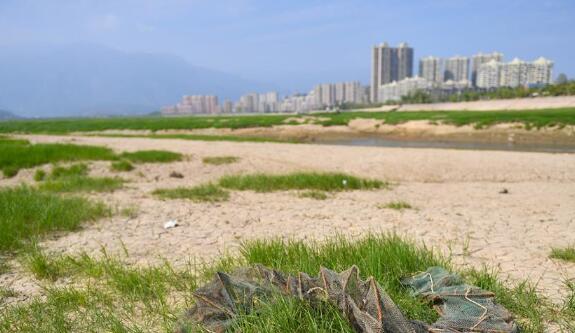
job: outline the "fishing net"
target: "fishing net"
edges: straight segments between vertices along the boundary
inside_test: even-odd
[[[432,329],[442,329],[452,332],[515,332],[519,331],[513,320],[511,313],[502,306],[496,303],[494,294],[477,287],[465,284],[457,275],[450,273],[439,267],[432,267],[425,272],[402,280],[403,284],[412,288],[414,296],[419,296],[433,303],[440,316],[439,320],[432,325]]]
[[[433,301],[442,317],[431,326],[421,322],[408,320],[387,294],[373,278],[361,281],[358,268],[354,266],[340,273],[321,267],[318,277],[312,277],[304,273],[290,275],[258,265],[254,267],[238,269],[231,274],[218,272],[210,283],[196,290],[194,294],[195,304],[185,315],[177,332],[192,332],[191,327],[200,327],[209,332],[225,332],[239,314],[252,312],[259,302],[264,301],[277,292],[309,301],[312,306],[320,301],[328,301],[339,309],[358,333],[413,333],[436,332],[491,332],[512,333],[518,332],[508,312],[493,301],[493,295],[478,288],[461,284],[457,277],[440,268],[434,268],[402,281],[405,285],[413,288],[414,294]]]

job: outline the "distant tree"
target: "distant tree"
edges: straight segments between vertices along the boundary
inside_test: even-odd
[[[556,80],[556,84],[564,84],[568,82],[568,78],[566,74],[562,73],[560,74],[559,74]]]

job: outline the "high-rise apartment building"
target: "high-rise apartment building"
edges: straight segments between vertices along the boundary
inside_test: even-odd
[[[314,104],[316,108],[321,109],[346,103],[355,104],[367,103],[365,95],[365,88],[357,81],[352,81],[350,82],[328,83],[315,86],[313,90],[314,100],[315,98]]]
[[[500,85],[501,69],[502,63],[495,60],[492,60],[486,63],[481,64],[477,70],[475,86],[479,88],[488,89],[498,88]]]
[[[456,81],[454,82],[469,81],[469,58],[465,57],[455,56],[457,57],[452,57],[445,60],[444,81]]]
[[[492,61],[501,62],[503,61],[503,54],[496,52],[487,54],[481,53],[476,54],[472,58],[471,81],[471,82],[474,87],[478,86],[478,72],[480,67],[484,64]]]
[[[553,62],[547,59],[541,57],[536,60],[530,64],[530,67],[528,72],[528,76],[527,80],[529,85],[546,85],[551,84],[553,80],[552,75],[554,64]]]
[[[212,114],[220,112],[220,109],[218,105],[218,97],[216,96],[192,95],[194,96],[183,96],[181,101],[176,105],[162,108],[161,112],[164,114],[171,114],[175,115],[182,114]]]
[[[427,80],[432,82],[436,82],[440,83],[444,81],[444,76],[443,59],[435,57],[430,56],[425,58],[420,59],[419,66],[419,76]]]
[[[372,64],[371,87],[371,98],[372,102],[377,102],[378,98],[378,93],[379,87],[385,84],[405,79],[413,76],[413,63],[414,53],[413,48],[409,47],[407,43],[402,43],[396,48],[391,47],[386,43],[374,47],[372,51]]]
[[[517,58],[508,63],[503,63],[493,60],[480,66],[477,75],[477,86],[484,89],[503,87],[514,87],[536,85],[546,85],[552,83],[552,76],[553,62],[544,58],[540,58],[532,62],[526,62]]]

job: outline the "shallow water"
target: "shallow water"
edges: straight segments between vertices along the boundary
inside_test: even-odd
[[[504,143],[472,142],[438,141],[395,140],[384,138],[342,138],[340,139],[329,139],[316,141],[313,143],[322,144],[354,146],[387,147],[414,148],[457,149],[468,150],[484,150],[530,152],[559,153],[564,153],[575,154],[575,141],[572,145],[558,144],[546,144],[514,143],[512,142]]]

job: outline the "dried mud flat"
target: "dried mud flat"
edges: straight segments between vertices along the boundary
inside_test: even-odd
[[[575,155],[484,151],[327,146],[296,144],[212,142],[127,138],[27,136],[32,142],[72,142],[76,144],[104,145],[119,151],[161,149],[180,152],[189,156],[185,161],[168,164],[147,164],[121,176],[130,181],[125,188],[110,194],[98,194],[90,196],[107,202],[114,208],[138,207],[138,215],[132,218],[118,216],[101,220],[78,231],[45,240],[41,245],[50,251],[100,253],[102,246],[111,254],[129,252],[131,260],[143,264],[168,260],[178,265],[192,260],[208,262],[224,252],[235,252],[243,240],[275,237],[319,240],[339,234],[357,238],[371,232],[396,232],[451,256],[458,265],[479,267],[486,265],[499,269],[502,275],[516,281],[527,278],[545,295],[557,301],[563,292],[563,280],[575,277],[575,264],[548,259],[551,247],[563,247],[575,244]],[[391,181],[395,185],[385,190],[337,193],[326,200],[301,199],[296,192],[261,193],[233,191],[229,201],[221,203],[196,203],[184,200],[163,201],[151,195],[154,189],[197,185],[218,180],[222,175],[254,172],[285,173],[293,171],[340,171],[359,176]],[[16,272],[0,276],[0,283],[30,295],[40,290],[25,273]],[[216,166],[202,164],[202,157],[224,155],[241,157],[238,163]],[[33,170],[24,170],[16,178],[0,180],[0,187],[32,181]],[[400,211],[378,208],[378,205],[400,200],[408,202],[416,209]],[[92,175],[110,175],[108,162],[92,162]],[[162,226],[169,220],[178,220],[178,228],[166,230]],[[184,179],[169,178],[172,170],[184,174]],[[509,194],[500,194],[506,188]]]

